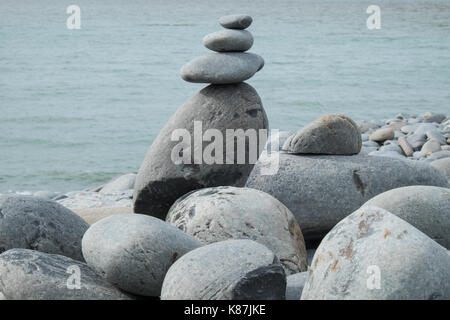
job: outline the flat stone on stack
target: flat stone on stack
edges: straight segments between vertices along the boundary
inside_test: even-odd
[[[243,14],[236,14],[232,15],[223,16],[219,19],[219,23],[225,28],[230,29],[245,29],[250,26],[252,22],[252,18],[250,16]]]
[[[243,52],[249,50],[253,44],[253,38],[252,34],[248,31],[244,30],[234,30],[226,29],[206,35],[203,39],[204,46],[211,50],[219,52],[234,52],[232,51]]]

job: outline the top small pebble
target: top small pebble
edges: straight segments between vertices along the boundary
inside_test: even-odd
[[[250,26],[252,22],[252,18],[248,15],[242,14],[234,14],[236,15],[232,15],[222,16],[219,20],[220,25],[228,29],[245,29]]]

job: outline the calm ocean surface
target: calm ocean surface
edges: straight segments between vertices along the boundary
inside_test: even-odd
[[[169,118],[182,104],[205,85],[184,82],[179,75],[180,67],[191,59],[208,51],[201,43],[203,35],[221,29],[216,20],[223,14],[248,13],[255,19],[249,30],[253,33],[256,42],[250,51],[260,54],[265,60],[265,67],[248,82],[259,92],[269,118],[270,127],[285,130],[295,130],[325,113],[343,113],[355,119],[385,119],[400,112],[421,114],[426,111],[450,113],[450,0],[408,1],[324,1],[320,0],[300,1],[178,1],[172,0],[154,1],[0,0],[0,193],[11,191],[70,191],[101,183],[118,174],[137,171],[153,140]],[[68,30],[66,26],[66,9],[71,3],[81,7],[81,30]],[[381,6],[381,30],[368,30],[366,26],[366,8],[372,4]]]

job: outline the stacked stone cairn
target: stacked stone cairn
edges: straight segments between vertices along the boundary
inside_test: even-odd
[[[191,158],[190,150],[206,146],[192,144],[191,138],[178,150],[179,142],[170,139],[177,128],[195,136],[195,122],[202,122],[202,130],[215,129],[225,135],[225,129],[268,129],[268,121],[257,92],[244,82],[263,67],[263,58],[246,51],[253,45],[253,37],[246,29],[253,21],[247,14],[221,17],[219,22],[226,29],[206,36],[203,41],[205,46],[215,52],[192,60],[182,68],[181,75],[186,81],[211,83],[189,100],[174,114],[153,143],[137,175],[128,174],[85,193],[89,195],[89,206],[102,202],[100,194],[118,197],[114,208],[109,200],[101,211],[70,211],[76,197],[62,197],[57,202],[38,196],[0,196],[0,299],[189,299],[223,299],[227,300],[282,299],[450,299],[450,192],[446,173],[433,164],[446,154],[449,140],[448,119],[441,115],[430,115],[421,119],[402,117],[380,124],[355,122],[343,114],[325,115],[294,133],[284,132],[271,136],[256,165],[250,164],[201,163]],[[279,166],[271,175],[262,173],[269,157]],[[405,156],[371,156],[371,152],[389,152],[404,152]],[[130,186],[134,186],[134,206],[122,207],[130,197]],[[174,153],[192,162],[173,162]]]

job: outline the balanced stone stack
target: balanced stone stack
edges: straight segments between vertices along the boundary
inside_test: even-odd
[[[254,88],[243,82],[251,77],[264,66],[264,59],[258,55],[246,52],[253,45],[253,36],[245,29],[253,22],[249,15],[233,15],[220,18],[219,22],[226,29],[207,35],[203,40],[204,45],[215,52],[198,57],[187,63],[181,70],[181,75],[184,80],[197,83],[211,83],[185,103],[171,118],[155,140],[147,154],[137,175],[134,191],[134,212],[146,214],[165,219],[171,205],[181,196],[193,190],[207,187],[226,186],[243,186],[254,165],[248,161],[243,164],[226,164],[227,154],[221,155],[223,161],[217,161],[212,164],[206,164],[192,156],[196,149],[204,150],[209,142],[201,141],[200,148],[195,144],[194,137],[198,131],[194,123],[201,123],[200,134],[210,129],[220,132],[225,138],[226,130],[253,129],[257,131],[268,128],[268,120],[260,98]],[[172,137],[175,131],[180,129],[189,132],[190,136],[187,147],[178,150],[179,141],[174,141]],[[174,150],[184,158],[189,151],[188,157],[194,160],[175,163],[172,156]],[[249,153],[250,145],[246,144],[245,154]],[[226,142],[224,138],[222,149],[226,151]],[[235,156],[237,143],[232,141],[234,144]],[[257,150],[259,155],[263,150]]]

